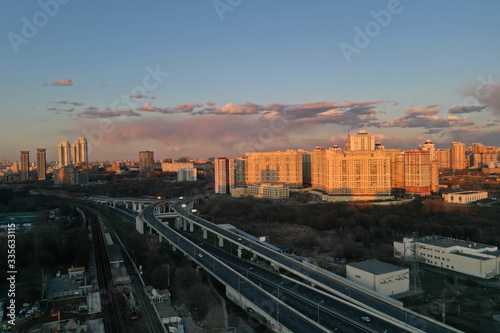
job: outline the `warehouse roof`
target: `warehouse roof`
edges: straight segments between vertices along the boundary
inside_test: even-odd
[[[391,264],[383,262],[376,260],[367,260],[369,261],[356,262],[347,265],[349,266],[357,268],[361,270],[369,272],[376,275],[384,274],[403,270],[407,270],[408,268],[401,267]]]
[[[452,238],[433,235],[434,236],[429,236],[418,238],[418,242],[435,246],[438,246],[444,248],[459,246],[461,247],[474,249],[478,250],[488,248],[493,248],[496,246],[479,243],[461,240],[456,239]]]

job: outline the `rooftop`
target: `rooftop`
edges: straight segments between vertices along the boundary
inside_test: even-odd
[[[447,237],[432,235],[434,236],[428,236],[419,238],[418,241],[425,244],[446,248],[458,246],[461,247],[473,249],[477,250],[489,248],[496,248],[496,246],[467,241]]]
[[[367,260],[369,261],[356,262],[347,265],[349,266],[357,268],[361,270],[369,272],[376,275],[384,274],[408,269],[391,264],[383,262],[376,260]]]

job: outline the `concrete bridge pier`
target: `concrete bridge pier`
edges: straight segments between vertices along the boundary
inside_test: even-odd
[[[139,216],[137,216],[136,219],[136,229],[140,234],[144,234],[144,223],[143,219]]]
[[[237,253],[239,258],[241,258],[242,254],[242,249],[239,245],[237,251]]]
[[[162,237],[160,233],[159,235],[159,241],[158,239],[159,243],[162,243]]]
[[[129,209],[129,203],[127,202],[125,202],[125,208],[128,209]]]
[[[175,252],[176,252],[177,249],[175,245],[172,245],[172,251]]]
[[[203,234],[202,238],[205,239],[209,238],[208,237],[208,233],[207,229],[203,228],[202,227]]]
[[[192,221],[189,225],[189,230],[191,233],[194,232],[194,224]]]
[[[132,208],[134,212],[137,212],[137,205],[134,201],[132,205],[133,208]]]
[[[219,242],[219,247],[223,247],[224,245],[224,241],[223,237],[218,236]]]
[[[187,231],[187,227],[188,221],[185,219],[183,219],[183,231]]]

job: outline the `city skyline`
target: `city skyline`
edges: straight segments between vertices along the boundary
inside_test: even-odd
[[[500,6],[498,2],[435,2],[385,1],[348,3],[321,1],[313,4],[293,0],[284,4],[241,1],[219,8],[210,1],[202,4],[162,3],[145,5],[129,2],[121,5],[55,1],[4,4],[1,46],[3,67],[0,95],[3,124],[0,136],[0,159],[18,161],[20,150],[32,150],[36,146],[46,147],[47,161],[59,159],[57,145],[68,138],[87,137],[90,160],[136,160],[138,151],[153,150],[158,158],[188,156],[195,158],[244,155],[247,151],[310,150],[317,146],[343,145],[349,129],[352,133],[365,129],[387,148],[414,149],[430,138],[438,148],[451,148],[451,142],[464,142],[467,147],[476,142],[491,146],[500,146],[500,89],[498,67],[499,44],[494,42],[500,27],[496,14]]]

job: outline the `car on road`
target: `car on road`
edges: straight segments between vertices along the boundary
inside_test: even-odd
[[[367,322],[371,322],[371,319],[369,317],[365,316],[361,317],[361,318],[363,321],[369,323]]]
[[[254,267],[250,267],[249,269],[250,271],[254,271]]]
[[[203,256],[200,252],[198,255],[201,259]]]

